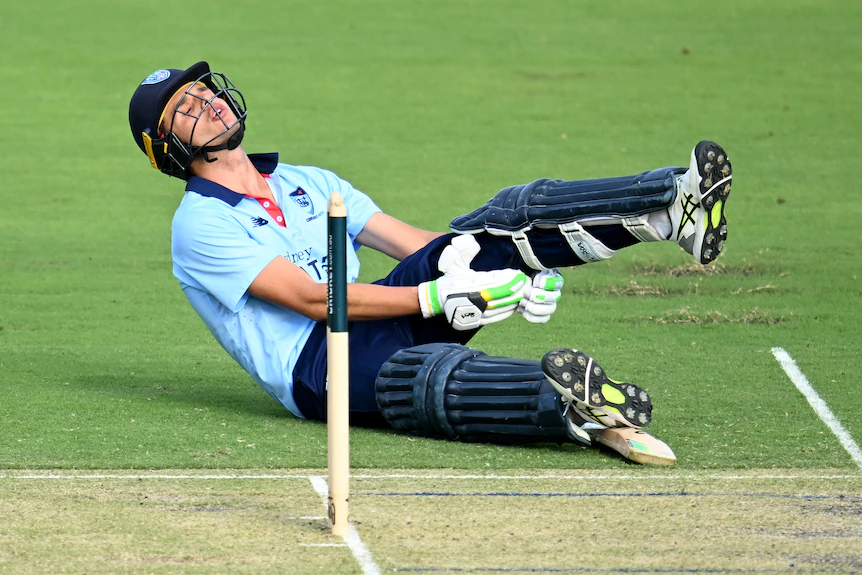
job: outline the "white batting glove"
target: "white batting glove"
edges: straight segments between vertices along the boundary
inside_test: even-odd
[[[554,268],[549,270],[544,270],[533,276],[532,282],[525,287],[523,294],[523,299],[519,302],[518,312],[531,323],[545,323],[549,321],[552,313],[556,310],[557,304],[561,297],[561,291],[564,281],[558,269]]]
[[[419,285],[419,302],[423,317],[427,318],[444,313],[453,328],[460,331],[473,329],[508,318],[516,311],[528,279],[524,273],[513,269],[508,269],[480,272],[470,270],[469,265],[480,249],[478,243],[472,235],[462,235],[454,238],[441,254],[438,264],[438,270],[445,273],[442,277]]]
[[[472,261],[481,249],[479,244],[473,235],[457,235],[451,240],[449,245],[444,249],[438,261],[438,270],[446,274],[453,274],[466,273],[470,272],[470,265]]]

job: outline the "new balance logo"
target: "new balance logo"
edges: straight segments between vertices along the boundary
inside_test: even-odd
[[[253,228],[254,227],[258,227],[263,226],[268,224],[270,222],[266,219],[261,217],[252,217]]]

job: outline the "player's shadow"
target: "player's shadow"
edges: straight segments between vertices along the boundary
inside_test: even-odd
[[[134,405],[154,406],[168,403],[175,404],[184,411],[189,409],[230,412],[269,417],[294,418],[292,414],[266,393],[252,380],[231,374],[214,379],[190,376],[163,376],[131,373],[127,375],[83,375],[75,378],[73,385],[80,390],[86,390],[94,399],[103,398],[108,401],[127,401]]]
[[[263,418],[299,420],[273,398],[268,395],[254,382],[241,374],[228,373],[216,378],[193,377],[188,375],[166,376],[130,372],[122,375],[83,375],[75,378],[73,385],[95,399],[101,398],[108,404],[123,401],[122,405],[135,409],[153,410],[156,406],[170,404],[177,405],[177,420],[184,422],[184,414],[191,409],[200,411],[205,410],[212,414],[243,414],[256,419]],[[371,435],[391,436],[394,430],[379,413],[371,414],[350,413],[351,428],[361,428],[366,436]],[[477,441],[468,443],[514,447],[529,450],[545,450],[569,452],[584,450],[582,446],[570,443],[536,442]],[[422,437],[418,440],[446,443],[450,440]],[[324,427],[324,423],[304,420],[303,425]]]

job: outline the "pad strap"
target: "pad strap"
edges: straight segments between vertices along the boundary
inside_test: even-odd
[[[561,233],[566,239],[574,254],[581,260],[588,263],[602,261],[611,257],[616,254],[618,250],[611,249],[591,234],[576,221],[558,225]],[[532,228],[528,227],[514,232],[509,232],[493,229],[487,230],[490,234],[500,236],[510,236],[526,265],[537,271],[551,269],[542,263],[532,247],[526,233]],[[654,240],[640,240],[644,241],[656,241]]]
[[[532,247],[526,234],[531,229],[529,226],[524,229],[512,232],[502,230],[492,229],[487,230],[489,234],[497,236],[509,236],[513,241],[523,261],[531,268],[539,271],[549,269],[542,264]]]
[[[524,262],[531,268],[537,270],[549,269],[544,267],[534,252],[526,234],[530,227],[513,232],[511,236]]]
[[[559,226],[560,231],[567,240],[573,252],[581,259],[585,262],[597,262],[608,259],[617,253],[617,250],[609,248],[587,231],[577,221],[573,221]]]
[[[656,229],[648,223],[647,216],[640,216],[638,217],[626,218],[622,220],[622,225],[637,239],[642,242],[664,241],[666,238],[660,235]]]

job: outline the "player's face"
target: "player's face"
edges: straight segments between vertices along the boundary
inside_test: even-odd
[[[174,133],[180,140],[193,146],[217,145],[226,141],[239,127],[239,123],[234,113],[224,100],[216,96],[208,87],[201,83],[197,83],[175,94],[166,106],[162,129],[164,133]]]

